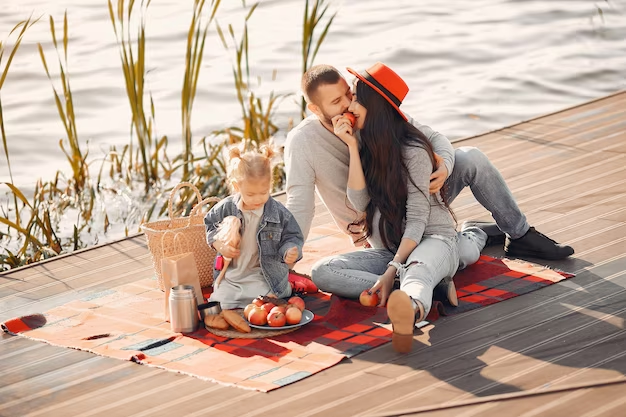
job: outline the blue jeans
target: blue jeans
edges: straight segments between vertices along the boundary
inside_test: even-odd
[[[421,302],[427,315],[432,305],[433,289],[442,279],[453,276],[458,269],[459,263],[458,237],[425,236],[408,258],[404,268],[399,269],[400,289],[408,294],[412,298]],[[393,259],[394,254],[386,249],[365,249],[357,251],[326,258],[319,261],[312,267],[312,279],[319,289],[340,296],[350,298],[358,298],[361,292],[372,287],[387,268],[387,263]]]
[[[448,201],[452,202],[465,187],[469,186],[476,200],[491,213],[499,228],[513,239],[519,238],[525,235],[529,228],[526,218],[519,208],[511,192],[499,171],[479,149],[474,147],[460,147],[455,150],[455,163],[452,174],[446,179]]]

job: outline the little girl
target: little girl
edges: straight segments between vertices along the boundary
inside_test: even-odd
[[[270,196],[272,179],[271,166],[271,158],[274,153],[270,147],[262,146],[259,150],[242,153],[241,148],[234,146],[229,149],[230,162],[228,169],[228,179],[234,194],[222,200],[211,209],[204,218],[208,244],[226,258],[232,258],[232,262],[222,281],[212,294],[209,301],[219,301],[223,309],[243,308],[258,296],[272,294],[280,298],[290,297],[292,289],[288,277],[290,265],[302,258],[303,235],[294,217],[283,205]],[[228,216],[237,216],[241,221],[241,236],[239,248],[231,246],[226,242],[216,240],[221,222]]]

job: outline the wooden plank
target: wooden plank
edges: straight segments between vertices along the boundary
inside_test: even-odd
[[[174,373],[7,335],[0,337],[0,415],[127,415],[144,416],[199,415],[252,416],[272,414],[305,415],[368,415],[465,400],[476,400],[502,394],[523,395],[532,389],[587,382],[591,384],[626,374],[625,334],[626,306],[626,156],[626,92],[458,142],[454,146],[478,146],[501,171],[530,223],[553,238],[573,245],[577,252],[572,259],[548,263],[554,267],[577,273],[577,277],[501,303],[440,320],[416,334],[416,347],[410,355],[396,354],[389,344],[373,349],[299,382],[266,394],[224,386]],[[41,312],[91,293],[151,276],[151,262],[143,234],[0,274],[0,320],[27,313]],[[623,415],[626,409],[622,394],[625,385],[592,387],[542,395],[533,395],[426,412],[419,415],[570,415]],[[489,215],[465,189],[452,204],[460,223],[466,219],[490,219]],[[317,197],[314,226],[324,226],[324,233],[341,234]],[[503,256],[502,248],[486,248],[488,255]],[[285,194],[276,197],[284,203]]]

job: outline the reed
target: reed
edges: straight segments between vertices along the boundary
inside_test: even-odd
[[[305,5],[303,21],[302,54],[302,72],[305,73],[313,64],[317,54],[322,44],[326,37],[332,23],[338,12],[336,12],[329,16],[317,40],[315,40],[315,32],[317,28],[321,23],[328,10],[328,4],[325,4],[325,0],[316,0],[310,4],[309,0],[305,0]],[[306,102],[303,96],[301,102],[301,114],[302,118],[306,118]]]
[[[2,68],[2,61],[5,51],[5,44],[0,40],[0,127],[0,134],[1,136],[11,184],[13,184],[13,178],[9,155],[8,142],[4,122],[4,115],[2,105],[2,89],[13,60],[20,46],[26,31],[40,19],[38,18],[34,20],[31,15],[27,20],[18,23],[9,33],[9,38],[12,34],[17,33],[17,37],[13,46],[9,53],[6,63],[4,64],[4,68]],[[20,223],[20,216],[18,206],[17,198],[14,194],[13,199],[15,209],[16,221],[19,226]]]
[[[62,89],[62,96],[58,93],[53,79],[50,73],[44,51],[42,45],[38,44],[39,51],[42,63],[47,76],[51,83],[59,116],[64,126],[68,148],[64,147],[63,138],[58,142],[69,163],[72,171],[72,177],[70,181],[70,186],[77,195],[82,192],[87,184],[89,179],[89,170],[87,162],[87,156],[88,152],[83,153],[80,144],[76,125],[76,121],[72,91],[70,86],[68,56],[68,25],[67,12],[65,12],[63,23],[63,37],[62,41],[63,49],[63,54],[59,53],[59,48],[56,35],[55,26],[55,21],[51,15],[49,19],[50,30],[54,47],[56,51],[59,68],[59,72]]]
[[[226,136],[228,145],[244,141],[247,147],[251,145],[256,145],[268,140],[279,130],[272,120],[278,104],[289,95],[281,94],[277,95],[271,92],[266,105],[264,105],[262,99],[255,94],[251,87],[249,61],[249,46],[248,22],[259,4],[257,1],[248,11],[245,18],[241,39],[237,39],[231,24],[228,25],[228,31],[234,50],[234,61],[232,67],[236,94],[241,110],[243,127],[233,126],[212,133]],[[229,44],[220,25],[216,24],[218,33],[225,49],[230,52]],[[242,0],[242,5],[246,9],[246,1]],[[273,72],[273,80],[276,76],[276,71]],[[260,77],[257,83],[261,83]]]
[[[136,2],[132,0],[126,4],[124,0],[118,0],[115,10],[112,1],[108,0],[109,14],[119,48],[127,95],[132,115],[131,130],[134,129],[138,144],[137,155],[133,155],[132,141],[128,155],[131,171],[140,172],[146,194],[150,191],[151,186],[155,184],[159,178],[158,152],[160,148],[156,147],[153,138],[154,105],[150,97],[150,106],[151,116],[146,114],[145,101],[145,82],[146,70],[145,63],[146,41],[145,29],[146,25],[145,16],[151,0],[143,1],[139,4],[140,12],[140,20],[136,39],[132,39],[130,26]],[[136,50],[132,47],[136,43]]]
[[[208,20],[204,25],[202,21],[202,14],[206,0],[194,0],[194,8],[192,17],[188,32],[186,49],[185,68],[183,84],[181,92],[182,124],[183,152],[182,156],[183,176],[183,180],[187,180],[193,168],[193,160],[191,119],[193,106],[196,94],[198,78],[203,59],[204,49],[209,26],[214,19],[220,4],[220,0],[212,0],[210,6],[211,12]]]

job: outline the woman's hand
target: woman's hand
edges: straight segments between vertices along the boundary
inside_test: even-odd
[[[298,256],[298,249],[295,245],[286,251],[284,257],[284,262],[287,264],[292,264],[297,260]]]
[[[240,254],[240,250],[237,248],[229,245],[219,240],[215,240],[213,243],[213,247],[225,258],[237,258]]]
[[[380,299],[379,306],[385,306],[387,300],[393,288],[394,280],[396,276],[396,270],[394,266],[390,266],[383,275],[381,275],[373,287],[369,291],[373,293],[380,290]]]
[[[352,147],[358,149],[358,142],[356,138],[353,133],[353,129],[350,120],[346,117],[342,115],[338,115],[334,117],[333,116],[332,121],[334,129],[334,134],[340,138],[349,148]]]
[[[442,157],[435,153],[434,156],[436,166],[435,167],[435,171],[431,174],[430,179],[429,192],[432,194],[439,192],[446,180],[448,175],[448,171]]]

